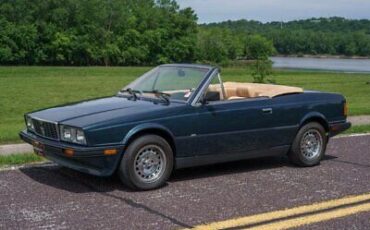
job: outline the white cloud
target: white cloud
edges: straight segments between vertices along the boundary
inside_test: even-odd
[[[241,18],[258,20],[263,22],[270,21],[286,21],[305,18],[316,17],[326,17],[337,16],[360,19],[365,18],[370,18],[370,0],[177,0],[181,7],[192,7],[196,12],[199,18],[199,23],[208,22],[214,22],[228,20],[243,19]]]

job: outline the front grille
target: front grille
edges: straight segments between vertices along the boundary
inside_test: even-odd
[[[34,129],[36,133],[37,134],[44,137],[57,140],[58,138],[58,128],[57,124],[50,122],[40,120],[32,118],[33,126],[34,124]]]

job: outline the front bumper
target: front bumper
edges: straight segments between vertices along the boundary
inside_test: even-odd
[[[24,130],[19,133],[21,139],[35,147],[37,153],[54,162],[63,166],[86,173],[99,176],[108,176],[112,175],[117,167],[124,150],[124,145],[116,145],[97,147],[87,147],[74,145],[52,140],[46,139]],[[117,153],[113,155],[104,155],[104,151],[107,150],[117,149]],[[66,154],[66,150],[70,152],[73,151],[73,154]]]
[[[342,122],[338,123],[334,123],[329,125],[329,136],[332,137],[339,134],[343,132],[351,127],[351,123],[349,122]]]

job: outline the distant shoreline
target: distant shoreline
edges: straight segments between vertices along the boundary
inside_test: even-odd
[[[275,55],[271,57],[277,57],[302,58],[309,58],[326,59],[347,59],[362,60],[366,60],[370,59],[370,57],[357,56],[353,56],[337,55],[299,55],[295,54],[297,55]]]
[[[307,56],[303,57],[285,56],[275,56],[270,59],[273,63],[273,68],[303,69],[316,70],[332,71],[347,72],[363,72],[370,73],[370,59],[366,58],[360,58],[356,57],[348,58],[344,58],[340,56]]]

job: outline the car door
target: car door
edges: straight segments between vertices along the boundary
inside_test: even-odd
[[[267,98],[255,98],[251,99],[228,101],[209,102],[198,107],[197,116],[198,127],[197,130],[197,152],[199,155],[220,154],[244,153],[253,152],[260,150],[271,148],[271,133],[273,129],[272,117],[273,113],[271,106],[271,99]]]

